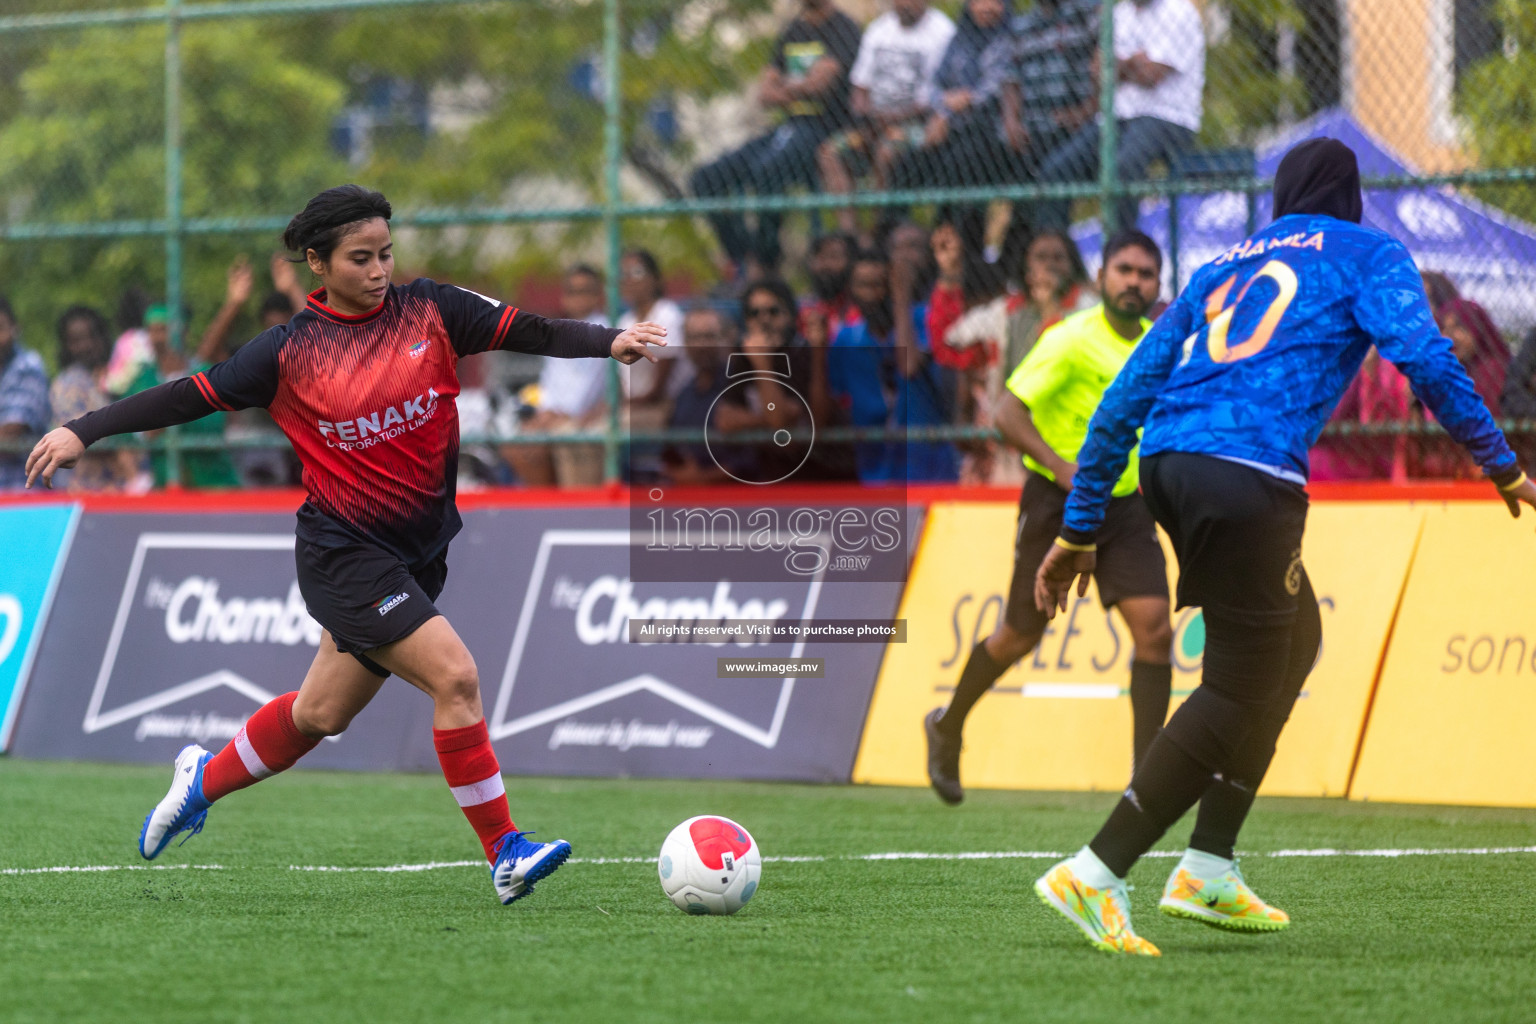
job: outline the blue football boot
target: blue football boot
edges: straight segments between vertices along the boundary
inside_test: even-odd
[[[563,839],[548,843],[532,842],[523,837],[534,833],[513,831],[499,839],[493,848],[495,859],[491,866],[492,879],[499,899],[505,905],[532,893],[534,883],[550,875],[566,861],[571,852],[571,845]]]

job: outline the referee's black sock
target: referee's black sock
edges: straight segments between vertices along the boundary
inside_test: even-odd
[[[983,642],[976,645],[968,658],[948,707],[937,724],[937,728],[951,739],[957,739],[961,736],[965,719],[973,706],[993,685],[1009,666],[1000,664],[991,656]]]
[[[1126,791],[1099,832],[1089,844],[1091,850],[1116,877],[1124,878],[1133,864],[1196,802],[1212,783],[1212,774],[1163,733],[1153,741]]]
[[[1166,720],[1172,681],[1172,666],[1135,660],[1131,666],[1130,697],[1133,715],[1133,768],[1141,763],[1149,747]]]

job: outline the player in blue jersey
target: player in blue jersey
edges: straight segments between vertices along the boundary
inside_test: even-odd
[[[1042,610],[1063,610],[1075,580],[1081,595],[1095,566],[1094,543],[1116,480],[1141,432],[1141,487],[1153,515],[1169,534],[1180,565],[1178,606],[1202,606],[1207,634],[1202,682],[1155,739],[1103,828],[1078,854],[1056,865],[1034,884],[1038,895],[1105,951],[1160,955],[1131,928],[1125,878],[1131,866],[1218,780],[1247,794],[1230,811],[1245,814],[1274,754],[1275,743],[1319,649],[1321,629],[1316,600],[1301,560],[1309,450],[1372,345],[1408,377],[1415,393],[1457,442],[1469,450],[1517,517],[1521,501],[1536,508],[1536,491],[1434,321],[1412,258],[1400,242],[1360,224],[1363,203],[1356,155],[1336,139],[1316,139],[1295,147],[1280,164],[1274,187],[1274,223],[1203,267],[1136,349],[1091,422],[1057,541],[1037,573],[1036,600]],[[1231,928],[1241,926],[1249,893],[1233,859],[1191,849],[1169,877],[1160,906],[1168,914]]]

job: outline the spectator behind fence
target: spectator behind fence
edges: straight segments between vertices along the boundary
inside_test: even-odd
[[[1320,437],[1309,454],[1310,479],[1317,481],[1362,480],[1389,480],[1394,483],[1405,483],[1409,477],[1409,438],[1402,432],[1376,434],[1362,432]],[[1329,421],[1329,426],[1405,425],[1411,417],[1412,396],[1405,378],[1373,348],[1365,357],[1360,370],[1345,392]]]
[[[745,378],[746,406],[718,408],[714,427],[726,434],[748,431],[788,431],[790,438],[788,444],[758,443],[752,468],[759,483],[798,482],[857,479],[850,447],[811,436],[842,422],[828,387],[828,350],[824,343],[814,344],[796,331],[796,302],[793,292],[781,278],[766,278],[750,285],[741,300],[742,319],[745,325],[741,358],[726,371],[732,381]],[[782,377],[784,360],[788,361],[788,379]],[[819,318],[812,318],[818,327],[824,322]]]
[[[111,350],[108,322],[97,310],[77,304],[67,309],[57,322],[58,360],[60,371],[52,383],[50,397],[55,427],[111,403],[112,399],[104,387]],[[151,487],[152,477],[140,472],[138,454],[129,449],[86,451],[73,469],[58,478],[70,491],[118,491],[141,492]]]
[[[1045,157],[1091,121],[1098,111],[1098,85],[1095,73],[1101,11],[1100,0],[1038,0],[1034,7],[1012,19],[1009,33],[992,44],[983,56],[985,88],[1000,98],[1002,139],[1009,155],[1008,171],[1017,173],[1016,181],[1034,180]],[[1010,266],[1036,219],[1029,211],[1030,204],[1015,203],[1000,258]]]
[[[1423,271],[1420,275],[1431,309],[1437,309],[1446,304],[1461,298],[1460,291],[1445,273],[1437,271]]]
[[[220,332],[207,332],[191,360],[172,343],[167,309],[163,304],[149,307],[145,314],[145,329],[150,342],[152,362],[142,365],[124,394],[135,394],[161,384],[205,371],[220,358],[224,335]],[[221,448],[187,448],[180,453],[180,484],[198,488],[234,488],[240,483],[226,449]],[[215,412],[178,427],[180,438],[223,441],[226,413]],[[162,450],[151,453],[150,463],[156,487],[166,487],[170,482],[170,459]],[[249,266],[238,263],[231,270],[231,294],[240,294],[240,303],[249,293]],[[155,431],[144,436],[157,441],[165,441],[164,431]],[[234,285],[243,268],[243,286]]]
[[[1409,479],[1468,479],[1480,477],[1480,471],[1449,438],[1435,431],[1410,437],[1404,431],[1378,435],[1353,435],[1322,439],[1312,452],[1316,479],[1386,479],[1401,483]],[[1484,309],[1473,301],[1455,298],[1434,309],[1438,326],[1451,341],[1455,353],[1493,416],[1499,417],[1508,364],[1508,348]],[[1432,418],[1415,399],[1405,377],[1373,351],[1340,401],[1330,424],[1400,424],[1432,422]],[[1440,282],[1426,278],[1426,291],[1455,294],[1454,287],[1442,276]]]
[[[673,396],[685,383],[690,370],[678,344],[670,343],[653,349],[658,358],[654,363],[645,359],[620,368],[625,404],[625,423],[631,431],[659,430],[666,422]],[[661,272],[655,256],[647,250],[636,248],[623,253],[620,263],[619,293],[627,308],[619,320],[619,329],[624,330],[646,320],[666,327],[669,337],[680,338],[683,326],[683,312],[676,302],[664,297]]]
[[[1435,319],[1442,333],[1451,340],[1454,353],[1495,419],[1503,416],[1501,400],[1511,359],[1508,346],[1487,312],[1479,303],[1458,297],[1435,308]],[[1466,452],[1442,432],[1421,438],[1415,475],[1428,478],[1476,479],[1481,477],[1481,471]]]
[[[722,413],[723,406],[740,415],[748,412],[746,387],[732,387],[732,380],[726,377],[728,358],[735,349],[733,323],[713,306],[697,306],[685,315],[683,337],[679,340],[692,367],[692,377],[677,395],[668,423],[670,429],[687,430],[700,439],[697,443],[671,443],[661,454],[662,476],[666,482],[688,485],[717,484],[741,481],[756,482],[754,445],[723,445],[722,415],[729,422],[729,413]],[[706,432],[710,434],[711,446],[703,443]]]
[[[1203,115],[1205,40],[1200,14],[1190,0],[1121,0],[1114,6],[1114,48],[1117,66],[1114,112],[1118,128],[1117,163],[1119,179],[1130,182],[1145,180],[1153,162],[1170,160],[1193,147]],[[1046,158],[1038,177],[1045,182],[1090,181],[1099,174],[1100,126],[1096,119],[1086,124]],[[1070,203],[1064,200],[1039,203],[1038,225],[1065,229],[1070,219]],[[1137,227],[1139,199],[1125,196],[1116,202],[1116,223],[1123,228]]]
[[[953,371],[955,420],[960,425],[984,428],[993,426],[992,413],[1004,381],[999,355],[1006,333],[1008,310],[1017,305],[1018,297],[1009,293],[1001,265],[987,262],[976,243],[968,243],[954,223],[941,223],[932,234],[932,250],[940,273],[927,306],[925,321],[935,362]],[[971,440],[958,443],[961,456],[959,479],[962,484],[996,485],[1023,480],[1014,458],[997,459],[995,446],[988,440]]]
[[[1536,420],[1536,328],[1533,328],[1526,336],[1508,370],[1504,389],[1501,398],[1501,407],[1505,416],[1523,420]],[[1536,433],[1525,430],[1510,433],[1511,443],[1520,454],[1524,465],[1536,465]]]
[[[35,351],[21,346],[20,332],[10,302],[0,295],[0,442],[19,442],[42,434],[52,426],[48,375],[42,358]],[[13,453],[0,451],[0,491],[23,489],[25,481],[25,450]]]
[[[824,191],[839,194],[852,193],[856,179],[872,173],[877,187],[885,187],[892,162],[904,152],[922,143],[935,75],[946,50],[956,31],[953,21],[923,0],[892,0],[892,10],[876,18],[864,32],[850,77],[853,113],[858,125],[827,139],[818,149],[818,162]],[[840,230],[851,235],[857,231],[857,218],[852,208],[844,208],[837,213]]]
[[[233,454],[242,487],[268,487],[292,485],[299,483],[301,471],[296,454],[265,408],[254,407],[227,413],[226,437],[232,441],[245,441],[248,445],[235,448]],[[306,305],[307,297],[299,285],[294,265],[279,253],[271,258],[269,269],[273,290],[264,296],[257,308],[259,330],[264,331],[287,324]]]
[[[223,414],[225,439],[231,442],[229,455],[242,487],[264,487],[279,486],[294,482],[291,448],[264,408],[252,408]],[[241,256],[229,267],[224,301],[203,333],[198,350],[208,362],[217,362],[230,357],[239,346],[230,344],[234,329],[253,291],[254,271],[246,257]],[[263,299],[257,310],[260,331],[287,324],[297,310],[288,294],[275,290]],[[280,259],[288,279],[294,279],[292,264]],[[274,287],[284,277],[274,272]]]
[[[564,434],[603,429],[607,367],[604,360],[544,358],[540,367],[537,410],[520,429],[530,433]],[[601,444],[583,443],[504,445],[500,453],[527,486],[591,487],[602,483],[603,475],[603,450]],[[599,271],[587,264],[577,264],[565,272],[560,295],[561,317],[608,327],[608,322],[602,311],[604,300],[604,279]]]
[[[1068,316],[1097,304],[1098,298],[1077,245],[1068,233],[1062,230],[1046,230],[1035,236],[1025,250],[1022,274],[1024,289],[1021,303],[1010,312],[1002,361],[1005,375],[1022,362],[1043,331]]]
[[[1013,14],[1011,0],[966,0],[955,33],[936,72],[927,105],[929,109],[921,144],[898,156],[892,165],[889,185],[895,189],[981,186],[1020,180],[1024,173],[1015,153],[1003,143],[996,79],[986,74],[983,56],[1000,40],[1010,38],[1008,23]],[[986,202],[961,205],[966,215],[957,221],[968,247],[980,252],[984,242]],[[949,208],[940,208],[939,219],[950,219],[953,215]]]
[[[1532,328],[1527,334],[1508,370],[1504,389],[1501,396],[1501,408],[1505,416],[1521,419],[1536,419],[1536,328]]]
[[[909,284],[903,292],[913,307],[924,307],[929,298],[938,273],[933,253],[929,230],[908,219],[890,226],[884,237],[884,244],[876,250],[885,254],[892,268],[892,282],[898,277]],[[919,308],[920,315],[925,311]]]
[[[153,355],[144,321],[144,314],[150,304],[146,293],[138,286],[129,286],[120,297],[117,312],[117,323],[120,333],[111,345],[109,359],[101,382],[110,396],[122,396],[142,367],[152,361]]]
[[[929,355],[923,308],[911,302],[913,260],[890,260],[878,251],[866,250],[855,259],[850,289],[862,312],[861,323],[844,328],[834,340],[828,358],[828,382],[832,395],[852,426],[875,428],[902,428],[949,424],[953,405],[938,366]],[[944,442],[863,441],[856,444],[858,476],[865,483],[900,483],[908,481],[954,481],[958,470],[954,447]]]
[[[854,249],[851,237],[838,233],[821,235],[811,242],[806,267],[813,295],[800,301],[800,327],[802,334],[810,335],[812,319],[818,320],[821,326],[815,329],[831,337],[845,325],[858,319],[858,309],[847,291]]]
[[[813,190],[817,181],[817,147],[832,133],[851,126],[847,79],[859,49],[859,27],[829,0],[801,0],[800,13],[777,38],[770,62],[759,77],[758,94],[759,104],[783,116],[780,125],[695,171],[689,183],[693,194],[704,199],[752,192],[761,195],[778,194],[797,184]],[[736,212],[711,214],[709,218],[738,279],[751,280],[765,273],[777,274],[781,256],[779,233],[783,218],[780,212],[762,211],[756,215],[756,231],[749,230],[744,216]]]

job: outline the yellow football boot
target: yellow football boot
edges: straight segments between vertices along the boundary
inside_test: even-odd
[[[1225,930],[1247,932],[1272,932],[1286,929],[1291,921],[1285,912],[1269,905],[1247,886],[1235,860],[1228,862],[1225,870],[1211,877],[1196,875],[1182,860],[1169,877],[1160,904],[1162,914],[1194,921]]]
[[[1100,889],[1087,885],[1073,869],[1071,859],[1057,864],[1035,882],[1035,890],[1042,902],[1056,910],[1077,927],[1094,947],[1105,952],[1147,956],[1161,956],[1156,946],[1137,935],[1131,927],[1127,887],[1121,882]]]

